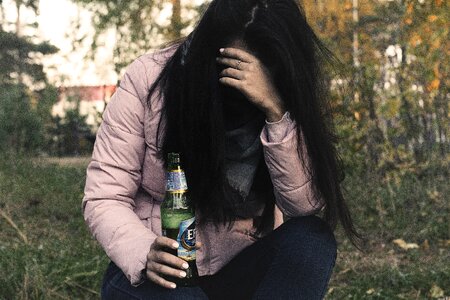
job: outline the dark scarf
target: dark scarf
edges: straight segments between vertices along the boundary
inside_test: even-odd
[[[255,225],[262,232],[269,229],[273,224],[273,205],[274,201],[272,184],[270,178],[264,159],[262,145],[260,139],[260,134],[265,122],[265,115],[251,103],[238,91],[234,89],[226,88],[224,94],[224,101],[225,141],[225,174],[226,182],[224,188],[225,195],[233,205],[235,213],[237,218],[254,218]]]

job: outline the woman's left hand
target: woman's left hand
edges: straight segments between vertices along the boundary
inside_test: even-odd
[[[253,103],[265,113],[268,121],[273,122],[280,120],[286,110],[279,94],[274,84],[270,73],[266,66],[254,55],[246,51],[237,48],[227,47],[221,52],[222,56],[216,58],[216,62],[229,66],[220,73],[219,81],[223,84],[236,88],[247,97],[247,99]]]

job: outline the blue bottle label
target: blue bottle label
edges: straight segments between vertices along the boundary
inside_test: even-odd
[[[196,241],[195,217],[182,221],[180,224],[177,240],[179,244],[178,252],[177,253],[178,257],[182,258],[187,261],[196,259],[195,241]]]

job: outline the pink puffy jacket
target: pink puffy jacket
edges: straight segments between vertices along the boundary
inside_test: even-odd
[[[156,157],[156,131],[160,116],[161,103],[156,96],[151,101],[151,112],[145,102],[149,87],[162,69],[164,61],[174,52],[175,48],[166,48],[142,55],[130,64],[127,69],[103,114],[103,120],[99,128],[91,160],[87,168],[87,176],[82,203],[82,211],[89,230],[98,241],[108,256],[125,274],[134,287],[143,282],[142,272],[145,268],[147,254],[153,241],[161,234],[160,207],[165,191],[165,171],[161,160]],[[260,139],[263,146],[264,156],[273,183],[276,200],[275,213],[275,228],[283,222],[283,215],[292,216],[315,214],[323,207],[323,202],[315,203],[312,196],[311,181],[307,177],[297,153],[296,125],[287,112],[280,121],[271,123],[267,122],[260,134]],[[197,227],[197,239],[204,245],[197,253],[197,265],[200,276],[214,274],[239,252],[256,240],[252,236],[254,229],[252,219],[237,221],[230,231],[224,226],[217,230],[212,226]]]

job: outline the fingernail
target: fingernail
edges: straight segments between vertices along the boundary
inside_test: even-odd
[[[220,48],[219,51],[222,53],[224,50],[224,48]]]
[[[182,267],[185,269],[188,269],[189,265],[187,263],[183,263]]]
[[[186,277],[187,273],[186,275],[186,272],[182,272],[184,271],[180,272],[180,276],[182,277]]]
[[[173,283],[171,284],[170,285],[171,288],[176,288],[176,284]]]
[[[178,248],[179,246],[180,245],[176,242],[172,244],[173,249],[174,248]]]

